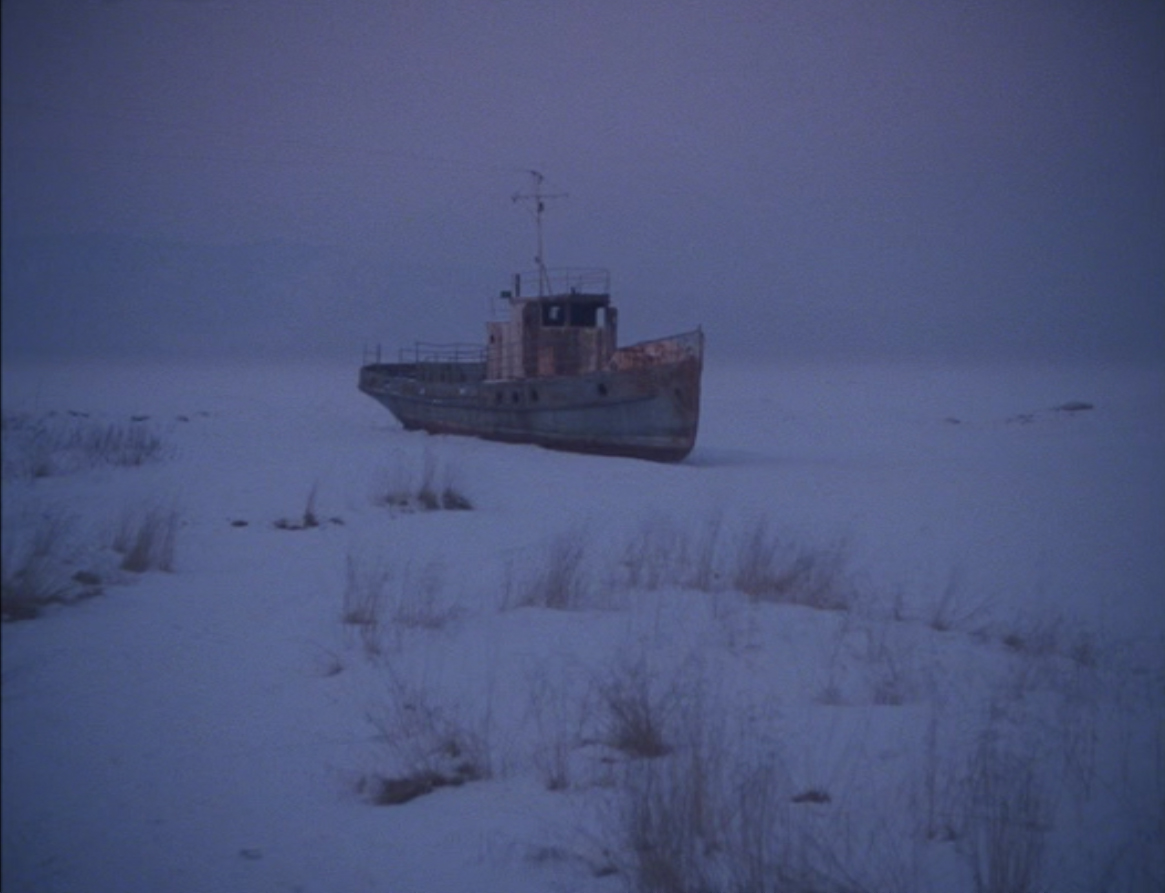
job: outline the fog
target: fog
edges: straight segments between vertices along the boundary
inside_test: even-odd
[[[546,174],[546,226],[547,263],[609,267],[626,341],[703,325],[710,359],[900,358],[1114,362],[1160,360],[1165,348],[1165,4],[1150,2],[709,3],[199,2],[5,0],[3,7],[3,346],[5,357],[295,355],[357,358],[365,344],[479,339],[488,300],[534,262],[534,227],[529,205],[510,198],[530,187],[529,169]]]

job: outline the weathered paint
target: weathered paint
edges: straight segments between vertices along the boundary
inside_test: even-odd
[[[698,427],[704,338],[700,330],[617,349],[617,310],[610,303],[606,270],[540,271],[538,297],[522,297],[521,278],[516,278],[514,292],[507,294],[511,308],[510,320],[488,322],[486,347],[419,345],[412,351],[411,362],[365,364],[360,371],[359,388],[386,406],[406,428],[538,444],[560,449],[675,461],[685,458],[694,446]]]
[[[406,428],[439,433],[462,434],[509,442],[533,443],[562,450],[629,456],[664,461],[679,461],[689,455],[695,443],[698,429],[703,347],[703,333],[695,332],[617,350],[606,369],[582,375],[492,380],[473,376],[471,369],[461,376],[446,375],[447,380],[434,380],[420,364],[369,364],[361,368],[359,388],[386,406]]]

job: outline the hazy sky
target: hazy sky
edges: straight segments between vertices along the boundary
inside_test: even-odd
[[[348,342],[477,337],[485,300],[534,255],[531,215],[509,198],[527,187],[526,168],[544,171],[548,190],[570,194],[549,206],[547,262],[610,267],[627,336],[648,338],[702,323],[713,354],[772,358],[823,354],[1099,358],[1165,357],[1165,3],[1158,0],[667,2],[559,2],[205,0],[201,2],[3,0],[3,234],[5,242],[5,350],[64,349],[79,341],[123,351],[145,342],[211,350],[216,333],[232,333],[238,348],[266,325],[279,345],[336,350]],[[87,236],[75,252],[68,240],[30,242],[26,236]]]

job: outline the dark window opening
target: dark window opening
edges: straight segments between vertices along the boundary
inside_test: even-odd
[[[511,396],[512,398],[512,403],[516,404],[520,403],[520,392],[516,391],[513,391]]]
[[[531,402],[538,402],[539,398],[538,390],[531,388],[529,396]]]
[[[608,389],[606,383],[600,383],[597,385],[597,389],[599,396],[604,397],[608,395]]]
[[[542,305],[542,325],[546,327],[561,327],[566,325],[566,307],[561,303],[547,303]]]
[[[569,317],[569,324],[573,327],[585,327],[592,328],[597,325],[598,305],[587,303],[571,303],[569,306],[570,310]]]

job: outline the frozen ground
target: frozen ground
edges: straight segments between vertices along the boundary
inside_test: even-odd
[[[407,433],[356,388],[354,367],[160,366],[4,370],[4,597],[73,602],[3,626],[3,891],[689,891],[1127,891],[1165,886],[1165,380],[1161,369],[842,367],[708,369],[700,443],[687,463],[670,466]],[[472,502],[472,509],[427,508],[426,484]]]

